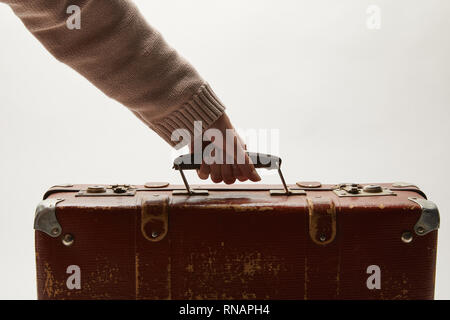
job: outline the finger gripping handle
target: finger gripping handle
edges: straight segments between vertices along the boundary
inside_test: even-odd
[[[274,169],[279,169],[281,165],[281,158],[272,155],[260,153],[247,152],[248,157],[250,158],[255,168],[264,168],[269,170]],[[179,156],[175,159],[173,165],[173,169],[178,170],[199,170],[201,165],[197,159],[195,159],[195,154],[187,154]]]

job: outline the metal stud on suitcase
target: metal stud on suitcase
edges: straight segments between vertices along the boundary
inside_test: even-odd
[[[52,187],[37,208],[35,220],[38,299],[433,299],[439,214],[436,206],[415,185],[403,183],[322,185],[314,182],[287,185],[280,170],[281,160],[274,156],[253,154],[257,166],[279,170],[282,185],[189,186],[182,170],[197,168],[187,163],[190,156],[178,157],[174,166],[182,175],[185,186],[173,186],[166,183],[149,183],[145,185],[123,185],[107,186],[65,185]]]

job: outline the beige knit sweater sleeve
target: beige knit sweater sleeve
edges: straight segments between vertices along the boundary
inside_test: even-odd
[[[0,0],[8,4],[34,36],[60,61],[70,66],[85,77],[107,95],[125,105],[138,117],[170,144],[174,146],[175,142],[171,141],[171,134],[175,129],[184,128],[193,133],[194,121],[202,121],[204,130],[223,114],[225,108],[208,85],[199,75],[194,68],[166,43],[160,34],[148,24],[131,1],[123,0]],[[77,5],[80,9],[80,29],[69,29],[66,22],[70,16],[67,12],[67,8],[72,5]]]

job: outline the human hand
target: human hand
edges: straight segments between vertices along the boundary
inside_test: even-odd
[[[256,182],[261,180],[251,160],[246,153],[246,146],[235,130],[228,117],[225,113],[205,131],[205,136],[215,128],[216,134],[221,134],[222,139],[218,139],[214,133],[207,145],[202,144],[201,150],[203,154],[201,166],[197,173],[201,180],[206,180],[210,175],[212,181],[215,183],[225,182],[227,184],[232,184],[237,180],[243,182],[249,180]],[[195,152],[193,144],[191,146],[191,153]],[[205,155],[205,150],[207,154],[209,149],[211,156]]]

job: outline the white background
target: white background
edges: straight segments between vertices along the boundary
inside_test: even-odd
[[[441,212],[436,297],[450,299],[450,257],[447,213],[450,209],[449,186],[450,90],[450,2],[446,0],[312,0],[308,1],[288,0],[277,1],[247,0],[161,0],[147,1],[135,1],[148,19],[180,53],[193,63],[222,99],[235,126],[242,128],[280,129],[280,150],[288,182],[315,180],[332,183],[343,182],[381,182],[404,181],[417,183],[439,207]],[[0,9],[0,204],[0,298],[36,299],[33,220],[35,207],[48,187],[61,183],[128,183],[141,184],[147,181],[181,181],[170,165],[171,149],[125,108],[107,98],[77,73],[54,59],[32,36],[7,6],[1,4]],[[371,30],[366,27],[367,6],[376,4],[381,10],[381,30]],[[278,182],[276,176],[263,176],[265,182]]]

